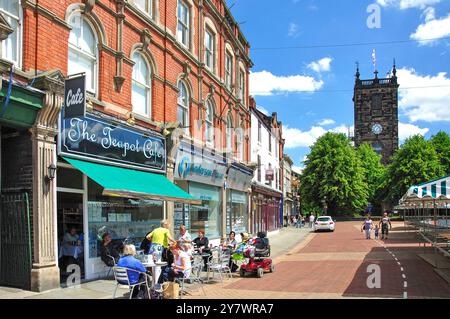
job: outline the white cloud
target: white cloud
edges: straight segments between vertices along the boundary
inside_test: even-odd
[[[416,40],[420,41],[418,45],[431,45],[435,44],[438,40],[424,41],[424,40],[441,38],[450,36],[450,14],[447,15],[447,17],[440,19],[436,19],[434,9],[428,9],[424,12],[425,18],[425,22],[419,25],[414,33],[410,35],[410,38]]]
[[[269,111],[265,108],[261,106],[259,106],[258,104],[257,109],[265,115],[267,116],[269,115]]]
[[[377,0],[378,4],[385,7],[390,6],[394,6],[398,7],[403,10],[403,9],[416,8],[424,9],[426,7],[432,5],[434,5],[441,2],[441,0]]]
[[[324,119],[322,120],[317,123],[319,126],[323,126],[334,125],[335,123],[335,121],[331,119]]]
[[[399,139],[400,143],[402,143],[408,138],[414,135],[418,135],[418,134],[423,136],[429,132],[429,128],[421,128],[418,126],[411,124],[405,123],[401,123],[400,121],[399,126]]]
[[[315,143],[317,139],[328,132],[341,133],[348,135],[350,129],[350,134],[353,130],[353,126],[349,127],[344,125],[341,125],[334,128],[327,130],[320,126],[314,126],[308,131],[302,131],[296,128],[291,128],[287,126],[283,127],[283,137],[285,140],[285,145],[286,149],[291,149],[305,147],[310,147]]]
[[[289,25],[288,32],[288,36],[291,37],[296,37],[298,36],[300,32],[300,28],[299,28],[298,24],[291,22]]]
[[[436,75],[421,75],[413,69],[403,68],[399,70],[397,75],[400,83],[399,100],[399,108],[402,114],[407,116],[412,123],[419,121],[433,122],[444,121],[450,121],[450,79],[446,72],[441,72]]]
[[[331,67],[331,63],[333,59],[328,57],[326,57],[317,61],[311,62],[307,67],[312,70],[318,73],[322,72],[326,72],[330,71]]]
[[[323,84],[324,84],[322,80],[317,80],[311,76],[299,75],[281,76],[277,76],[267,71],[261,71],[259,72],[252,72],[250,75],[250,94],[254,96],[268,96],[276,93],[291,92],[314,92],[322,88]]]

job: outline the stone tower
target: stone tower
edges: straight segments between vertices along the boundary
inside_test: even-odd
[[[382,164],[388,164],[399,145],[398,136],[398,91],[399,85],[397,81],[395,60],[391,76],[384,78],[378,78],[378,71],[374,71],[375,79],[363,80],[360,79],[359,65],[357,68],[353,99],[354,105],[354,116],[355,132],[354,141],[356,147],[364,143],[368,143],[376,152],[382,156]]]

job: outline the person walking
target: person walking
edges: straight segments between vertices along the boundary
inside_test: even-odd
[[[309,228],[312,228],[315,220],[315,215],[311,213],[309,217]]]
[[[155,229],[146,236],[146,237],[151,243],[149,254],[154,256],[154,262],[161,262],[162,257],[163,253],[163,250],[167,250],[169,246],[169,242],[172,244],[176,244],[176,241],[172,237],[169,230],[169,224],[166,220],[162,220],[160,224],[161,226]],[[159,267],[156,267],[155,274],[153,274],[157,280],[159,278],[161,270]]]
[[[392,229],[392,225],[389,217],[387,212],[384,212],[383,216],[379,223],[380,227],[381,225],[382,234],[381,239],[388,239],[389,228]]]
[[[371,231],[373,227],[373,220],[372,222],[371,218],[369,214],[363,224],[362,229],[361,231],[365,231],[366,240],[367,239],[371,239]]]

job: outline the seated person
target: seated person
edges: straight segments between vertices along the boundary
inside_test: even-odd
[[[207,237],[206,238],[205,233],[203,230],[199,230],[198,233],[198,237],[193,240],[193,242],[195,249],[199,251],[200,254],[205,254],[203,257],[204,261],[205,269],[208,262],[210,249],[209,248],[209,241]]]
[[[232,231],[229,233],[229,237],[225,240],[224,247],[225,248],[231,250],[229,251],[233,251],[236,248],[237,244],[237,242],[235,238],[235,234],[236,235],[234,231]]]
[[[107,266],[112,267],[117,263],[120,257],[119,252],[117,248],[112,241],[112,237],[109,233],[105,233],[102,237],[102,239],[100,247],[100,255],[101,259]]]
[[[123,267],[129,269],[127,271],[130,284],[133,285],[139,283],[144,283],[146,279],[145,278],[146,269],[143,265],[142,262],[135,258],[136,250],[134,245],[124,245],[123,256],[119,260],[117,264],[118,267]],[[145,288],[142,284],[138,289],[133,290],[133,297],[138,295],[140,291],[145,292]],[[129,283],[119,281],[119,283],[127,285]]]
[[[167,281],[174,281],[175,278],[189,278],[191,270],[191,261],[189,255],[177,246],[172,246],[171,251],[174,257],[174,261],[170,267],[166,267],[162,273],[158,281],[159,285]]]

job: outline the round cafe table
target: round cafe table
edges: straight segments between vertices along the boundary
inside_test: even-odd
[[[143,262],[144,267],[147,268],[151,268],[152,270],[152,287],[150,288],[154,288],[156,284],[157,280],[154,275],[156,273],[156,269],[159,268],[161,268],[168,265],[168,263],[166,262],[160,262],[146,261],[148,262]]]

